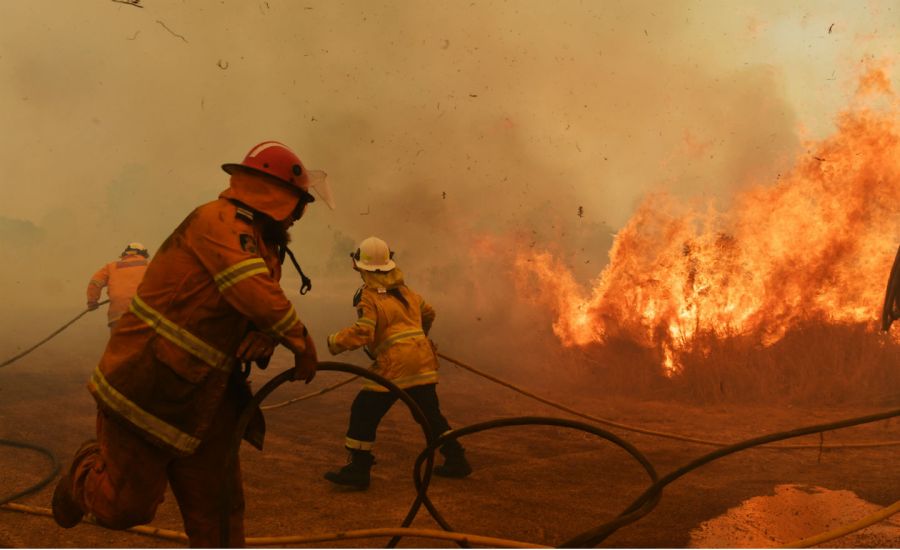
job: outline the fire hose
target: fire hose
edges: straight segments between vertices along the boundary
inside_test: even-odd
[[[725,442],[695,438],[667,432],[655,431],[624,424],[607,419],[583,413],[559,403],[547,399],[509,383],[442,353],[438,352],[438,356],[466,370],[542,403],[576,416],[602,424],[628,431],[663,438],[694,443],[708,446],[725,447],[731,444]],[[816,445],[760,445],[761,449],[834,449],[887,447],[900,445],[900,441],[883,441],[876,442],[827,445],[823,443]],[[283,406],[288,402],[272,406],[272,408]],[[299,397],[289,402],[299,401]]]
[[[593,426],[565,419],[544,417],[523,417],[502,419],[469,426],[448,432],[430,442],[427,422],[418,407],[405,392],[366,369],[347,364],[332,362],[320,363],[319,370],[331,370],[352,373],[357,375],[325,388],[263,409],[272,409],[326,393],[361,376],[381,383],[405,402],[426,436],[426,447],[415,461],[414,478],[417,494],[402,527],[362,530],[325,535],[300,537],[259,537],[246,539],[249,545],[295,544],[393,535],[389,547],[395,546],[402,536],[420,536],[454,541],[463,548],[471,543],[502,547],[540,547],[534,544],[456,532],[451,528],[427,496],[435,450],[448,440],[495,428],[526,425],[550,425],[568,427],[589,432],[611,441],[622,447],[644,466],[653,484],[615,519],[566,541],[562,546],[595,546],[622,527],[638,520],[651,512],[661,498],[662,488],[690,471],[719,458],[746,449],[763,446],[767,443],[882,420],[900,415],[900,410],[772,434],[727,446],[723,443],[642,429],[586,414],[528,392],[445,355],[438,355],[460,367],[553,407],[589,420],[638,433],[722,447],[689,463],[661,479],[657,478],[652,466],[636,449],[616,436]],[[49,510],[8,503],[44,488],[58,473],[59,465],[54,455],[43,447],[0,439],[0,444],[35,450],[49,457],[53,464],[52,473],[36,485],[0,501],[0,507],[10,510],[48,515]],[[831,540],[876,523],[900,511],[900,501],[850,525],[792,543],[789,547],[803,547]],[[270,381],[257,393],[240,418],[233,453],[229,455],[226,466],[234,465],[242,435],[253,411],[272,391],[291,377],[291,371],[286,371]],[[444,531],[408,528],[423,504]],[[900,442],[883,442],[870,444],[766,446],[770,448],[791,449],[814,448],[880,447],[900,444]],[[130,529],[137,533],[177,540],[187,540],[183,533],[144,526]],[[0,365],[5,366],[25,356],[54,337],[87,313],[89,308],[35,345]],[[227,542],[228,520],[228,488],[223,486],[223,541]]]
[[[557,402],[545,398],[487,373],[442,353],[438,352],[438,356],[461,368],[535,400],[557,409],[593,422],[624,430],[651,436],[693,443],[706,446],[725,447],[730,443],[720,441],[696,438],[668,432],[650,430],[616,422],[612,420],[584,413]],[[787,445],[764,445],[758,448],[765,449],[810,449],[827,450],[857,448],[874,448],[896,446],[900,446],[900,441],[881,441],[875,442],[836,444],[809,444]],[[356,380],[359,376],[355,376],[340,381],[315,392],[308,393],[276,404],[261,407],[262,410],[272,410],[327,393]]]
[[[594,546],[622,527],[640,519],[651,511],[660,498],[663,487],[693,470],[722,457],[766,443],[863,424],[900,416],[900,410],[892,410],[872,415],[823,424],[762,436],[719,449],[697,459],[656,481],[636,500],[614,520],[587,531],[565,542],[562,546]],[[498,427],[552,422],[554,426],[573,421],[555,418],[521,417],[492,421],[453,430],[430,442],[417,459],[414,471],[417,496],[404,524],[408,525],[414,518],[419,506],[424,502],[429,512],[438,512],[426,497],[427,481],[433,461],[433,451],[447,440]],[[391,535],[392,531],[388,528],[308,536],[247,538],[248,545],[294,544]],[[398,536],[423,536],[455,541],[462,546],[468,543],[482,543],[497,547],[535,547],[531,544],[462,533],[430,533],[425,530],[405,530],[401,528]],[[876,523],[900,511],[900,501],[874,514],[845,527],[792,543],[792,548],[821,543]],[[142,534],[184,541],[187,537],[179,533],[142,526],[130,529]],[[279,385],[291,377],[289,370],[267,383],[254,399],[257,405]],[[372,375],[362,368],[338,363],[326,363],[321,366],[348,367],[324,369]],[[15,511],[49,514],[47,510],[8,504],[1,507]],[[445,530],[449,527],[444,520],[436,518]],[[420,468],[427,460],[424,477]],[[590,431],[597,429],[589,426]]]
[[[51,463],[51,472],[36,484],[8,497],[0,497],[0,505],[4,505],[12,501],[41,490],[55,478],[60,469],[60,465],[55,455],[49,450],[40,446],[25,442],[4,439],[0,439],[0,446],[28,449],[35,451],[47,457]],[[87,308],[72,319],[43,339],[27,349],[1,363],[0,369],[17,361],[52,339],[93,309]],[[110,302],[105,300],[97,304],[100,305]]]
[[[87,308],[72,319],[53,332],[45,338],[29,348],[0,364],[0,368],[4,367],[17,361],[52,339],[60,333],[80,319],[80,318],[94,309]],[[98,306],[108,303],[109,299],[99,302],[98,301]]]
[[[454,531],[427,496],[435,450],[447,441],[494,428],[529,425],[552,425],[580,429],[612,441],[625,449],[644,467],[651,479],[652,485],[615,519],[580,534],[564,542],[561,547],[594,547],[619,529],[642,518],[652,511],[661,498],[663,488],[691,471],[722,457],[771,442],[863,424],[900,416],[900,409],[857,418],[806,427],[755,438],[722,448],[702,456],[658,480],[652,465],[637,449],[615,435],[590,425],[565,419],[541,417],[521,417],[495,420],[452,430],[429,442],[427,423],[419,409],[405,393],[388,381],[360,367],[338,363],[322,363],[319,370],[333,370],[353,373],[382,384],[404,401],[426,435],[426,447],[416,459],[414,467],[414,480],[417,496],[402,524],[403,529],[411,525],[422,504],[445,531]],[[242,437],[253,411],[275,388],[291,378],[289,370],[264,385],[242,415],[234,439],[234,449],[228,463],[233,465]],[[858,529],[885,518],[900,510],[900,501],[875,515],[874,521],[866,518],[849,527]],[[229,504],[227,497],[231,489],[226,486],[223,490],[222,524],[222,539],[227,546]],[[823,536],[842,536],[848,532],[831,532],[798,542],[802,545],[807,541],[824,542]],[[402,535],[396,535],[387,547],[395,547]],[[280,542],[298,542],[294,539],[279,538]],[[466,542],[457,540],[461,547]]]
[[[860,417],[761,436],[721,448],[700,457],[658,480],[652,465],[638,450],[613,434],[589,425],[565,419],[541,417],[524,417],[501,419],[473,425],[446,432],[436,439],[430,438],[427,423],[419,409],[405,393],[388,381],[365,369],[351,365],[333,362],[320,363],[320,370],[333,370],[353,373],[383,385],[407,404],[415,420],[420,424],[426,437],[426,447],[417,458],[414,467],[414,479],[417,495],[401,527],[409,527],[423,504],[437,523],[446,531],[453,530],[427,496],[435,450],[446,442],[467,435],[501,427],[529,425],[554,425],[581,429],[609,440],[624,448],[644,467],[651,479],[652,485],[615,519],[575,536],[563,543],[561,547],[594,547],[619,529],[642,518],[651,512],[659,501],[664,487],[693,470],[713,461],[737,452],[777,441],[889,419],[900,415],[900,409]],[[234,448],[227,462],[233,466],[244,431],[255,409],[275,388],[291,378],[291,371],[286,371],[266,384],[242,413],[233,441]],[[230,503],[227,499],[231,489],[226,486],[223,490],[221,526],[222,539],[227,546]],[[889,517],[892,506],[876,515],[882,518]],[[395,547],[401,537],[395,535],[387,547]],[[423,462],[426,469],[422,473]]]
[[[421,426],[427,445],[415,462],[414,477],[417,495],[400,527],[408,528],[423,505],[443,530],[450,532],[454,530],[427,496],[434,460],[434,452],[445,442],[466,435],[500,427],[532,425],[543,425],[565,427],[587,432],[610,441],[626,450],[644,468],[653,483],[658,477],[650,461],[632,445],[606,430],[580,422],[566,419],[542,417],[525,417],[502,419],[470,426],[457,430],[452,430],[435,439],[424,414],[414,400],[404,391],[390,381],[368,369],[345,363],[335,362],[320,362],[316,370],[345,372],[377,382],[399,398],[409,409],[414,419]],[[293,378],[293,370],[287,370],[266,383],[245,407],[239,418],[232,441],[232,445],[225,461],[221,502],[220,535],[223,547],[229,547],[231,500],[233,476],[227,474],[236,464],[240,446],[246,428],[262,401],[279,386]],[[659,500],[660,495],[656,493],[638,512],[649,513]],[[387,547],[394,547],[404,535],[395,535]],[[460,547],[469,547],[466,540],[455,540]],[[639,519],[639,515],[632,513],[629,518]],[[423,463],[426,469],[422,473]]]

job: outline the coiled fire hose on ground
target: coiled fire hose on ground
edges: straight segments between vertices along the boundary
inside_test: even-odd
[[[12,501],[37,492],[42,489],[55,479],[60,470],[60,464],[56,456],[49,450],[40,446],[25,442],[4,439],[0,439],[0,445],[9,447],[33,450],[43,455],[49,459],[51,466],[51,471],[37,483],[25,489],[11,495],[4,497],[0,497],[0,505],[5,505]]]
[[[51,463],[51,472],[36,484],[24,490],[7,497],[0,497],[0,506],[17,499],[39,491],[53,480],[60,470],[60,465],[55,455],[49,450],[40,446],[25,442],[4,439],[0,439],[0,446],[28,449],[33,450],[47,457]],[[7,366],[17,361],[52,339],[93,309],[87,308],[72,319],[43,339],[20,353],[0,363],[0,368]],[[98,306],[108,303],[109,299],[98,303]]]
[[[657,481],[652,467],[638,451],[623,441],[620,445],[624,447],[648,470],[654,483],[635,501],[615,519],[578,535],[563,543],[561,547],[584,547],[595,546],[619,529],[647,515],[656,505],[661,497],[663,487],[691,471],[717,459],[740,451],[778,441],[877,421],[900,416],[899,409],[872,415],[806,427],[755,438],[718,449],[693,461]],[[427,489],[433,465],[434,451],[446,441],[489,429],[514,425],[547,424],[572,427],[579,423],[581,428],[618,443],[618,438],[612,434],[602,435],[597,432],[598,428],[564,419],[536,417],[524,417],[498,420],[469,426],[447,432],[434,441],[428,441],[426,426],[417,407],[404,398],[405,392],[396,388],[389,382],[360,367],[338,363],[321,363],[322,370],[336,370],[353,373],[378,382],[397,394],[406,403],[426,434],[426,449],[419,455],[414,468],[414,479],[417,491],[417,497],[402,525],[406,527],[412,523],[422,503],[443,529],[450,531],[450,527],[427,497]],[[281,380],[273,379],[259,393],[262,399],[255,401],[256,406],[276,387],[288,379],[285,372],[281,374]],[[865,518],[857,523],[861,528],[892,515],[883,510],[876,514],[877,519]],[[252,411],[248,408],[235,436],[238,445]],[[227,540],[227,513],[228,508],[223,506],[223,540]],[[846,533],[830,532],[808,540],[816,540],[827,535],[836,538]],[[399,535],[390,541],[388,547],[394,547],[400,539]],[[424,476],[421,470],[422,464],[427,461]],[[872,522],[862,526],[867,520]]]
[[[323,535],[288,537],[259,537],[246,539],[249,546],[309,543],[395,535],[389,546],[394,546],[401,536],[428,537],[454,541],[462,547],[470,543],[501,547],[527,548],[539,546],[534,544],[453,532],[427,497],[427,481],[430,477],[434,451],[447,440],[498,427],[551,422],[556,426],[560,422],[574,422],[562,419],[538,417],[522,417],[500,420],[469,426],[448,432],[433,442],[429,442],[415,463],[414,474],[417,496],[403,525],[408,526],[423,503],[446,532],[424,529],[396,528],[368,529]],[[694,469],[727,455],[771,442],[887,419],[900,415],[900,409],[873,415],[797,429],[756,438],[722,448],[701,457],[667,475],[654,483],[616,519],[585,532],[565,542],[563,546],[595,546],[619,529],[647,515],[661,498],[663,487]],[[805,547],[826,542],[872,525],[900,511],[900,501],[878,512],[844,527],[791,543],[788,547]],[[130,529],[136,533],[182,541],[188,540],[183,533],[143,526]],[[0,507],[8,510],[49,515],[49,510],[16,504],[5,504]],[[290,371],[286,371],[267,385],[280,380],[265,392],[259,391],[257,405],[276,387],[288,379]],[[349,382],[352,378],[313,393],[290,400],[294,402],[324,393]],[[334,368],[321,370],[339,370],[371,374],[359,367],[337,363],[322,363],[323,368],[327,365],[350,367],[346,369]],[[479,374],[477,370],[440,354],[443,358]],[[488,375],[494,381],[518,391],[525,391]],[[594,417],[566,408],[561,409],[597,421]],[[555,406],[560,404],[529,394],[538,400]],[[778,448],[809,448],[817,446],[784,446]],[[428,460],[424,477],[420,467]],[[266,408],[273,408],[287,404],[283,403]],[[653,436],[661,432],[649,432]]]
[[[656,481],[658,476],[649,460],[633,446],[606,430],[580,422],[561,418],[525,417],[502,419],[470,426],[443,434],[440,438],[434,439],[424,413],[410,396],[392,382],[368,369],[345,363],[335,362],[320,362],[316,370],[345,372],[377,382],[401,400],[409,409],[414,419],[421,426],[426,442],[426,447],[416,460],[414,478],[417,496],[400,528],[408,528],[423,505],[443,530],[450,532],[455,532],[427,496],[427,491],[433,469],[434,453],[444,442],[469,434],[501,427],[532,425],[547,425],[571,428],[587,432],[608,440],[623,448],[644,467],[652,483]],[[244,432],[256,409],[267,396],[279,386],[292,378],[293,372],[289,370],[280,374],[265,384],[247,405],[239,418],[223,471],[223,479],[230,480],[234,477],[227,474],[235,465]],[[231,504],[230,499],[233,489],[227,480],[223,485],[221,500],[220,535],[223,546],[228,547]],[[639,512],[647,513],[654,507],[660,498],[658,494],[651,497]],[[468,547],[468,542],[474,542],[473,535],[457,533],[465,538],[455,540],[460,547]],[[394,535],[387,547],[394,547],[406,533]],[[505,542],[504,546],[524,544],[518,541],[505,541],[495,538],[495,542]],[[297,542],[281,538],[281,543]],[[641,516],[633,514],[635,520]],[[426,469],[422,473],[423,463]]]

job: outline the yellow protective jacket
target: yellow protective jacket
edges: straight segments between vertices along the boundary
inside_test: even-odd
[[[148,263],[147,259],[140,255],[135,254],[123,256],[120,260],[108,263],[98,270],[92,277],[87,288],[87,303],[94,303],[99,302],[103,288],[106,287],[110,302],[108,310],[108,325],[113,326],[128,308],[131,301],[142,279]]]
[[[180,455],[192,455],[204,438],[223,400],[237,364],[236,350],[251,323],[296,353],[304,351],[306,329],[279,284],[281,266],[277,251],[263,240],[262,221],[254,212],[222,197],[195,209],[162,245],[150,263],[128,311],[118,321],[88,387],[100,407],[158,445]],[[259,429],[247,435],[250,442],[261,448],[263,435],[260,415]],[[246,385],[242,383],[243,399],[248,398]]]
[[[375,357],[373,371],[392,381],[401,388],[436,383],[438,364],[435,353],[427,336],[436,315],[434,309],[404,284],[403,275],[398,267],[386,273],[360,271],[364,283],[353,300],[359,317],[354,324],[329,336],[328,341],[329,351],[334,354],[366,346]],[[389,391],[382,386],[367,380],[363,389],[377,391]],[[397,289],[409,303],[407,307],[396,297],[389,293],[388,289]]]

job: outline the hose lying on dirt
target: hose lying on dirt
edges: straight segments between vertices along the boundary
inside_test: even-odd
[[[664,476],[651,486],[619,516],[623,517],[643,507],[647,501],[657,497],[664,487],[686,474],[710,462],[731,454],[757,446],[776,441],[879,421],[900,416],[900,408],[880,413],[828,423],[799,428],[793,430],[775,433],[754,438],[719,449],[698,458]],[[560,547],[594,547],[621,527],[640,518],[636,518],[626,523],[615,520],[586,531],[564,542]]]
[[[509,383],[442,353],[438,352],[438,356],[464,369],[540,402],[573,415],[602,424],[628,431],[663,438],[694,443],[707,446],[726,447],[729,443],[719,441],[694,438],[666,432],[655,431],[619,423],[603,418],[583,413],[559,403],[542,397]],[[881,442],[834,444],[761,445],[760,448],[767,449],[835,449],[887,447],[900,445],[900,441],[883,441]]]
[[[658,477],[652,465],[646,457],[630,444],[606,430],[580,422],[566,419],[539,417],[526,417],[496,420],[449,432],[437,439],[433,437],[426,418],[416,402],[404,391],[388,380],[368,369],[345,363],[335,362],[319,362],[317,371],[334,371],[345,372],[377,382],[404,402],[421,428],[426,440],[426,447],[415,461],[414,476],[417,495],[401,527],[408,528],[423,504],[433,518],[445,531],[455,532],[426,495],[431,477],[435,451],[448,439],[501,427],[532,425],[545,425],[567,427],[587,432],[608,440],[623,448],[643,466],[652,483],[656,481]],[[226,460],[223,479],[230,480],[233,476],[226,474],[236,465],[239,448],[248,424],[260,403],[277,387],[293,378],[292,369],[280,374],[265,384],[245,407],[239,418]],[[223,484],[221,501],[220,534],[223,546],[227,547],[229,543],[230,519],[232,488],[227,481]],[[472,538],[454,539],[459,546],[467,547]],[[647,502],[648,512],[660,500],[657,496]],[[395,535],[387,546],[394,547],[403,535]],[[423,475],[422,468],[424,463],[426,468]]]
[[[2,505],[31,494],[38,492],[50,483],[56,476],[60,469],[60,465],[55,455],[49,450],[43,447],[25,442],[16,441],[4,439],[0,439],[0,445],[10,447],[28,449],[36,451],[49,459],[51,464],[51,472],[46,475],[41,481],[25,489],[7,497],[0,497],[0,505]]]
[[[324,542],[397,536],[453,541],[499,548],[547,548],[547,546],[498,538],[465,533],[449,532],[432,529],[387,527],[344,531],[317,535],[307,535],[248,537],[244,540],[248,547],[279,546],[294,546]],[[184,532],[148,526],[137,526],[124,530],[140,535],[187,544],[189,539]],[[49,508],[10,503],[0,506],[0,508],[10,511],[42,516],[51,517],[53,511]],[[98,525],[90,516],[86,516],[83,521],[91,524]]]
[[[223,547],[229,547],[231,500],[233,476],[228,474],[236,467],[240,446],[247,427],[263,400],[273,391],[282,384],[293,379],[293,368],[281,373],[266,383],[245,406],[238,419],[234,434],[223,465],[223,483],[221,496],[220,539]],[[430,443],[433,438],[427,419],[418,404],[405,392],[393,383],[368,369],[345,363],[328,361],[318,363],[316,370],[345,372],[374,381],[386,388],[407,406],[415,419],[422,429],[426,442]],[[428,469],[429,475],[433,465],[434,457],[432,452],[428,458]],[[444,530],[453,531],[447,524],[440,524]],[[427,496],[423,495],[423,499],[427,501]]]
[[[610,433],[590,425],[565,419],[538,417],[525,417],[502,419],[469,426],[446,432],[436,439],[430,437],[427,422],[418,407],[405,392],[392,383],[367,369],[343,363],[329,362],[319,364],[319,370],[334,370],[351,373],[377,382],[396,394],[408,407],[425,434],[426,446],[415,462],[413,476],[418,494],[401,526],[409,527],[423,504],[435,521],[446,531],[453,530],[428,497],[427,490],[432,471],[435,450],[448,440],[494,428],[535,424],[565,426],[588,431],[622,446],[647,470],[652,482],[651,486],[615,519],[579,534],[563,543],[563,547],[594,547],[622,527],[638,520],[651,512],[661,498],[663,487],[691,471],[717,459],[741,451],[773,442],[892,418],[900,415],[900,409],[849,419],[770,434],[723,447],[700,457],[658,480],[651,464],[632,446]],[[289,370],[270,381],[260,390],[242,414],[235,434],[233,451],[229,456],[229,464],[233,465],[246,427],[254,408],[277,387],[292,377]],[[227,543],[228,523],[228,496],[230,492],[226,486],[223,492],[222,523],[222,540]],[[389,542],[388,547],[394,547],[401,540],[398,535]],[[424,474],[421,468],[426,462]]]
[[[87,308],[80,313],[75,317],[53,332],[45,338],[34,345],[13,357],[1,363],[0,364],[0,368],[7,366],[27,355],[42,345],[50,340],[77,321],[88,312],[93,311],[93,309]],[[108,303],[109,299],[99,302],[98,301],[98,306]]]
[[[60,465],[55,455],[49,450],[43,447],[29,443],[4,439],[0,439],[0,445],[10,447],[30,449],[38,452],[48,457],[52,465],[52,472],[36,484],[8,497],[0,497],[0,504],[5,504],[17,499],[39,491],[51,482],[60,470]],[[48,336],[34,345],[13,357],[1,363],[0,368],[7,366],[27,355],[42,345],[50,340],[77,321],[93,309],[87,308],[85,310],[53,332]],[[109,302],[109,300],[105,300],[97,304],[101,305]]]
[[[588,530],[564,542],[563,547],[594,547],[624,526],[639,520],[651,512],[661,498],[664,487],[691,471],[720,458],[737,452],[777,441],[889,419],[900,415],[900,409],[844,420],[765,435],[723,447],[696,459],[658,480],[652,466],[634,447],[614,435],[599,428],[567,419],[540,417],[522,417],[501,419],[469,426],[449,431],[437,438],[432,438],[423,414],[407,394],[392,383],[364,368],[338,362],[325,362],[319,364],[319,370],[331,370],[351,373],[380,383],[396,394],[409,408],[415,420],[422,426],[427,445],[415,462],[413,474],[417,495],[403,523],[405,527],[411,524],[421,506],[425,507],[445,532],[444,540],[452,540],[462,547],[467,547],[471,543],[502,547],[527,547],[528,543],[491,538],[491,542],[483,542],[487,538],[454,531],[427,496],[435,450],[449,440],[494,428],[535,424],[561,426],[584,430],[609,440],[621,446],[645,467],[651,479],[651,485],[615,519]],[[374,537],[395,535],[388,545],[392,547],[404,536],[426,536],[418,530],[399,529],[391,534],[387,528],[337,533],[326,535],[247,539],[248,543],[265,540],[264,544],[294,544],[351,538]],[[243,433],[255,408],[276,388],[292,377],[292,371],[288,370],[278,375],[261,388],[241,414],[233,441],[233,450],[226,458],[226,468],[234,466]],[[874,524],[900,511],[900,501],[870,516],[842,528],[791,543],[789,547],[802,547],[827,541]],[[229,487],[223,486],[222,540],[227,543],[229,501]],[[164,537],[163,530],[145,527],[145,534]],[[22,505],[6,504],[0,507],[10,510]],[[55,476],[58,466],[54,460],[54,473],[38,489]],[[30,448],[41,449],[25,444]]]
[[[630,454],[644,469],[653,484],[657,481],[658,476],[653,466],[646,457],[631,444],[608,431],[582,422],[559,418],[545,417],[514,417],[495,420],[471,425],[444,433],[436,440],[430,443],[420,454],[415,462],[413,478],[417,491],[417,497],[401,526],[406,527],[415,519],[420,504],[429,502],[424,498],[426,488],[421,468],[427,456],[432,455],[436,449],[448,441],[472,434],[503,427],[539,425],[565,427],[593,434],[609,441],[620,447]],[[636,517],[632,520],[630,515],[626,520],[634,521],[653,509],[661,497],[661,492],[645,502],[645,508],[630,514]],[[447,523],[433,506],[428,509],[433,518],[442,524]],[[394,537],[387,546],[393,549],[399,541],[399,537]]]
[[[784,548],[807,548],[839,538],[861,530],[887,519],[900,512],[900,499],[891,505],[852,523],[840,527],[814,536],[798,540],[782,547]]]

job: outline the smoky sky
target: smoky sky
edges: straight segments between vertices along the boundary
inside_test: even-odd
[[[0,222],[4,327],[37,308],[80,310],[89,276],[133,240],[145,243],[153,252],[193,207],[215,198],[228,184],[220,164],[239,161],[254,144],[275,138],[295,149],[308,167],[326,170],[338,205],[334,212],[317,202],[293,231],[294,249],[318,285],[305,317],[338,320],[357,283],[346,254],[368,235],[379,235],[393,246],[410,282],[455,314],[472,295],[510,301],[508,293],[484,290],[500,282],[468,261],[467,250],[480,235],[523,233],[536,245],[566,248],[577,275],[586,280],[600,272],[613,237],[646,193],[664,188],[678,196],[727,198],[747,182],[764,182],[792,163],[804,139],[830,133],[835,113],[850,100],[861,62],[892,58],[898,50],[898,10],[894,2],[397,1],[140,1],[141,8],[109,0],[85,2],[23,0],[0,2],[0,148],[3,164]],[[288,273],[283,284],[292,293],[298,277]],[[513,306],[494,303],[491,307],[512,312]]]

